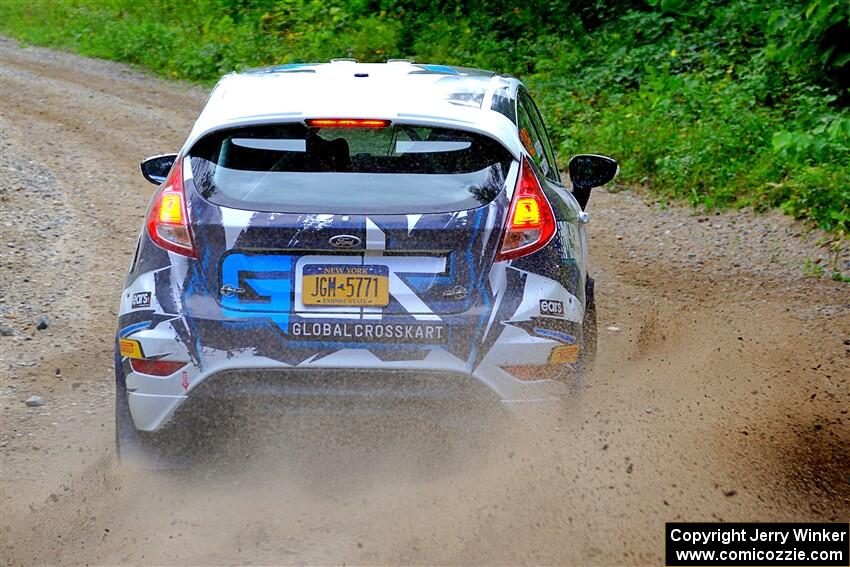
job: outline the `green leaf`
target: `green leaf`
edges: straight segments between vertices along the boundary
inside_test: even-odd
[[[808,7],[805,12],[805,15],[806,19],[809,19],[814,11],[818,8],[820,4],[820,0],[815,0],[815,1],[811,3]]]
[[[850,51],[848,51],[835,57],[830,64],[833,67],[842,67],[850,62]]]
[[[772,139],[772,146],[774,151],[779,152],[785,149],[792,144],[794,139],[794,135],[790,132],[785,131],[781,131],[773,134]]]

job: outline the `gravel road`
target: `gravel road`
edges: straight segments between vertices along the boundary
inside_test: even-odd
[[[152,188],[138,173],[139,159],[179,148],[207,94],[200,88],[165,82],[122,65],[0,41],[2,232],[0,435],[0,556],[3,564],[497,563],[662,564],[664,521],[848,521],[850,512],[850,286],[804,275],[804,261],[827,259],[816,234],[777,214],[707,213],[653,204],[633,191],[594,193],[589,209],[593,272],[597,280],[600,328],[599,362],[569,405],[569,412],[530,428],[494,430],[485,442],[427,427],[413,435],[394,425],[366,429],[310,426],[261,443],[232,438],[229,462],[182,473],[153,473],[118,467],[114,461],[112,343],[120,287]],[[25,404],[35,394],[44,405]]]

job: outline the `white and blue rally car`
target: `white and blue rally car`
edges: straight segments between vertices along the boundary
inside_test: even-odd
[[[143,176],[159,186],[151,202],[122,293],[116,342],[117,432],[119,455],[144,453],[196,399],[245,393],[283,397],[297,404],[346,399],[345,406],[428,399],[447,404],[471,397],[517,407],[560,398],[595,353],[596,327],[592,282],[587,273],[586,205],[591,188],[609,182],[618,171],[615,160],[595,155],[574,156],[569,165],[572,188],[563,185],[542,118],[523,84],[515,78],[486,71],[400,61],[372,65],[339,59],[325,64],[282,65],[226,75],[216,86],[179,154],[152,157],[142,163]]]

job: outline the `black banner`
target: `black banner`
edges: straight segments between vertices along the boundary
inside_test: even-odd
[[[667,523],[665,533],[665,563],[669,566],[775,566],[850,566],[850,524],[828,523]]]

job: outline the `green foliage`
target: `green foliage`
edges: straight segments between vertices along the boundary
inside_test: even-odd
[[[804,10],[775,11],[769,20],[768,32],[771,38],[770,54],[777,62],[786,62],[792,72],[796,69],[803,71],[829,71],[840,74],[850,71],[850,53],[847,38],[850,33],[850,7],[845,0],[812,0]]]
[[[776,207],[830,231],[838,241],[850,234],[850,17],[847,0],[565,0],[534,0],[520,4],[503,0],[464,0],[446,3],[417,0],[215,0],[5,0],[0,3],[0,31],[29,42],[142,65],[166,76],[209,84],[231,70],[278,63],[324,61],[334,57],[354,57],[367,62],[407,56],[420,61],[482,67],[521,76],[538,97],[562,160],[577,152],[607,153],[620,159],[623,182],[643,184],[663,199],[676,199],[707,208],[737,206]]]

